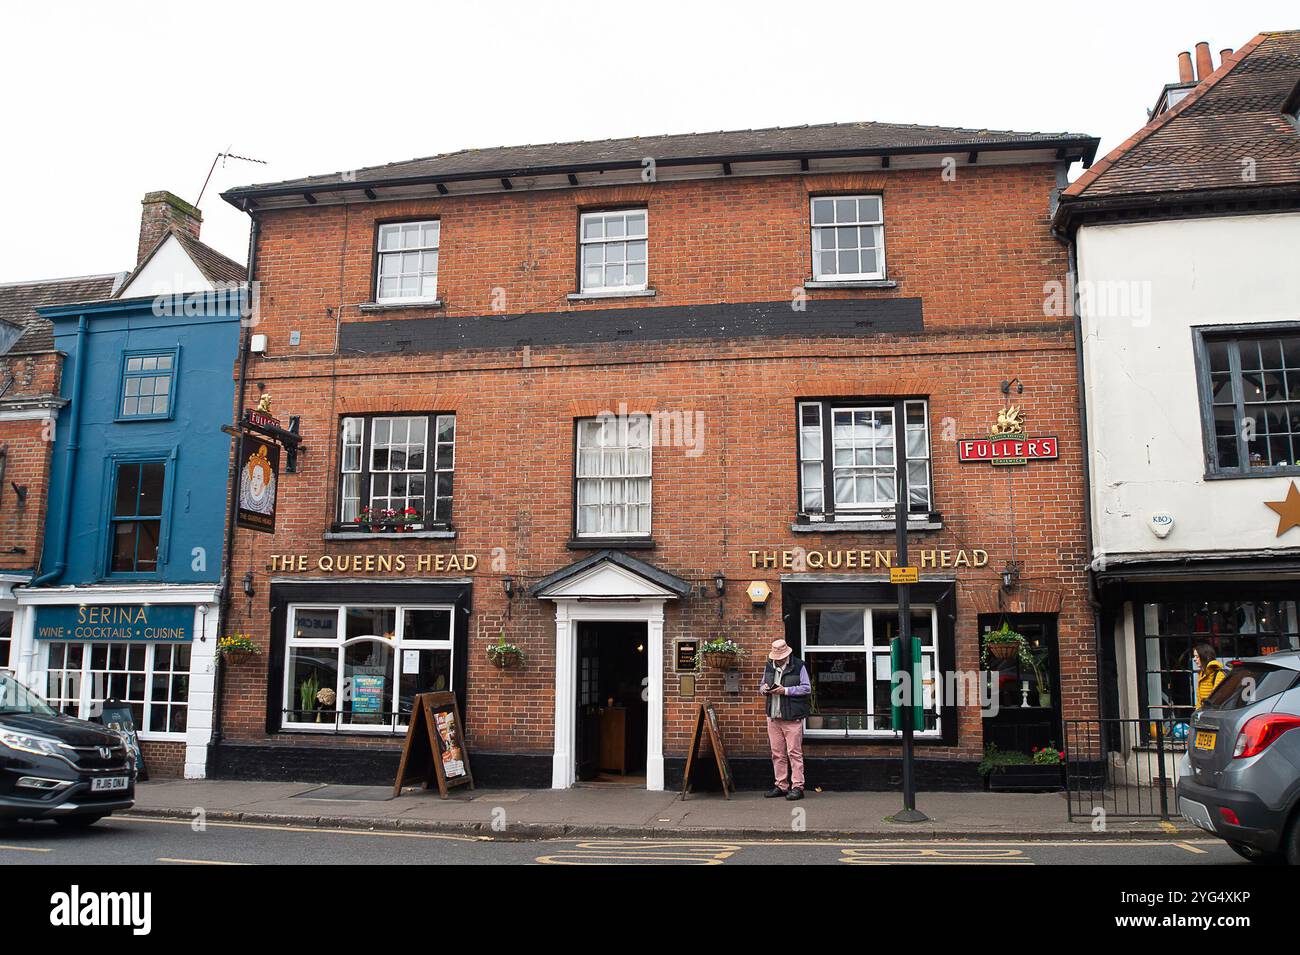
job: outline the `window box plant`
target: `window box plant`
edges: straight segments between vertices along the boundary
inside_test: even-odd
[[[500,631],[497,643],[489,643],[486,649],[489,660],[500,669],[514,669],[519,667],[523,664],[524,655],[521,647],[507,641],[504,632]]]
[[[217,644],[217,652],[223,660],[233,664],[238,664],[258,654],[260,650],[258,646],[248,634],[236,633],[220,637]]]
[[[1064,790],[1064,768],[1063,755],[1054,749],[1036,750],[1032,755],[1017,751],[1002,751],[991,743],[986,749],[978,768],[984,778],[986,790],[997,792],[1050,792]],[[1051,755],[1039,757],[1045,752]]]
[[[728,670],[735,669],[739,664],[744,651],[736,642],[729,639],[716,639],[705,642],[701,647],[701,655],[706,668],[721,670]]]

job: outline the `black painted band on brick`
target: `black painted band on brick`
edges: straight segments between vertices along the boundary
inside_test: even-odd
[[[880,334],[911,335],[923,332],[922,299],[893,297],[880,299],[807,300],[799,311],[788,301],[752,303],[633,307],[510,315],[486,315],[456,318],[432,317],[343,323],[340,332],[340,350],[345,353],[428,352],[464,349],[484,349],[629,342],[794,337],[857,337]]]

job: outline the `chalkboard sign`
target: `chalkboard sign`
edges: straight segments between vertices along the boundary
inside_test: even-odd
[[[441,798],[446,799],[450,788],[461,785],[474,787],[462,725],[454,694],[450,692],[435,692],[415,695],[407,735],[400,761],[393,795],[398,797],[407,781],[420,780],[426,789],[436,782]]]
[[[717,716],[712,703],[703,703],[699,707],[688,753],[681,798],[685,799],[693,784],[693,774],[700,758],[699,748],[706,731],[713,752],[724,794],[724,798],[728,799],[735,786],[722,739]]]
[[[141,750],[133,713],[130,705],[119,700],[111,699],[103,703],[99,720],[106,728],[117,730],[126,736],[128,746],[132,754],[137,779],[146,782],[149,778]]]

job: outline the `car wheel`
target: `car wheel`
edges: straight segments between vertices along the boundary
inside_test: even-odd
[[[1237,854],[1250,862],[1263,865],[1272,864],[1281,861],[1281,853],[1269,853],[1243,843],[1228,841],[1227,845]]]
[[[70,816],[56,817],[54,821],[59,825],[64,828],[76,830],[89,828],[105,816],[102,815],[78,815]]]

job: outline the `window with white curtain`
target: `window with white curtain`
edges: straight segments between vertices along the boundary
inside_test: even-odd
[[[577,533],[579,537],[610,536],[649,536],[651,529],[651,442],[649,417],[645,415],[610,415],[578,420],[577,425],[576,478],[577,503],[576,512]]]
[[[895,403],[860,403],[847,399],[798,402],[797,415],[799,462],[799,512],[829,519],[892,515],[896,500],[898,443]],[[904,458],[908,469],[909,513],[926,514],[932,509],[930,458],[927,402],[921,398],[903,401]]]

